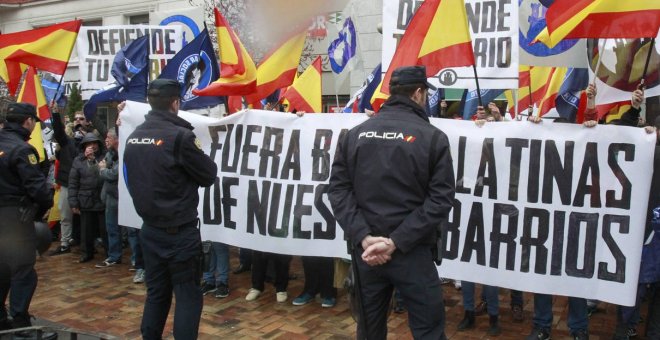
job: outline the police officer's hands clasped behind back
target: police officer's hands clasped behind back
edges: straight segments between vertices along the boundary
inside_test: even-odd
[[[409,325],[415,339],[444,339],[444,308],[439,277],[434,261],[439,258],[437,243],[441,223],[445,221],[452,207],[455,190],[454,174],[447,136],[430,123],[425,111],[428,89],[434,87],[427,82],[425,66],[400,67],[394,71],[389,83],[391,96],[383,105],[378,115],[353,128],[340,138],[332,168],[329,191],[329,196],[335,216],[347,236],[354,253],[355,274],[361,302],[363,320],[358,323],[358,339],[385,339],[387,335],[387,310],[394,286],[400,291],[409,313]]]
[[[6,124],[0,132],[0,260],[1,276],[5,284],[0,284],[0,293],[3,307],[8,293],[11,290],[9,309],[12,319],[10,324],[5,308],[0,308],[0,330],[27,327],[31,326],[29,311],[30,302],[37,286],[37,274],[35,270],[37,238],[34,221],[40,220],[53,204],[53,192],[39,166],[39,157],[37,152],[28,142],[31,133],[39,122],[36,109],[33,105],[24,103],[10,103],[6,112]],[[54,338],[55,333],[42,334],[43,339]],[[28,331],[18,336],[36,336],[35,332]]]
[[[197,339],[203,301],[200,287],[199,256],[201,252],[201,241],[198,223],[199,186],[209,187],[216,181],[217,167],[214,161],[202,151],[201,144],[192,131],[194,126],[178,116],[182,88],[176,80],[158,79],[149,84],[148,99],[151,109],[144,120],[127,139],[124,157],[126,183],[137,212],[144,221],[140,235],[145,265],[147,292],[141,328],[143,339],[160,339],[170,307],[173,291],[177,299],[174,315],[174,337],[178,339]]]

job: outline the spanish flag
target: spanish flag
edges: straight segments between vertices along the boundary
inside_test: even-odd
[[[598,113],[598,120],[605,118],[606,123],[610,123],[615,120],[621,119],[624,113],[628,111],[632,106],[630,100],[626,101],[612,103],[601,105],[597,105],[596,109]]]
[[[392,72],[397,68],[402,66],[425,65],[428,78],[433,76],[443,69],[449,67],[467,66],[474,65],[475,61],[471,41],[464,2],[463,0],[425,0],[412,18],[396,50],[383,81],[382,92],[389,95],[389,83]]]
[[[257,84],[256,93],[245,97],[248,103],[254,103],[266,97],[277,90],[291,85],[294,81],[307,34],[307,29],[292,36],[276,49],[267,54],[257,68]]]
[[[555,0],[546,13],[547,27],[535,38],[535,42],[540,41],[552,48],[564,39],[587,38],[645,38],[656,37],[660,28],[660,0]]]
[[[379,111],[382,105],[389,97],[389,95],[382,92],[382,88],[383,82],[381,79],[381,81],[371,97],[370,102],[375,112]]]
[[[548,79],[547,83],[545,87],[545,92],[542,97],[539,104],[539,116],[543,116],[556,106],[556,100],[560,89],[565,80],[568,69],[567,67],[557,67],[552,69],[552,73]]]
[[[15,94],[19,84],[21,76],[28,66],[32,66],[38,69],[61,75],[65,72],[71,52],[74,46],[82,20],[75,20],[42,28],[26,31],[0,35],[0,77],[6,82],[11,94]]]
[[[322,112],[322,104],[321,63],[321,58],[319,55],[314,61],[294,82],[286,91],[282,97],[289,101],[289,111],[297,110],[298,111],[304,111],[309,113],[316,112]]]
[[[43,89],[39,78],[34,67],[28,67],[28,70],[17,99],[18,102],[28,103],[33,105],[36,107],[39,118],[43,121],[50,118],[50,111],[49,111]],[[39,162],[45,161],[44,144],[42,134],[41,123],[38,122],[31,134],[29,142],[37,151],[39,156]]]
[[[255,64],[245,48],[222,14],[215,7],[214,11],[220,59],[220,78],[205,88],[193,90],[193,94],[201,96],[229,96],[250,94],[255,91],[257,74]]]
[[[528,109],[530,105],[539,105],[545,95],[554,71],[554,67],[539,67],[520,65],[519,70],[518,108],[518,114]],[[515,106],[512,99],[513,97],[510,91],[506,91],[504,95],[508,98],[509,106],[508,111],[512,117],[516,115]]]

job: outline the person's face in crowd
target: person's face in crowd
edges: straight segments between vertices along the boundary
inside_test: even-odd
[[[30,117],[25,122],[23,126],[31,132],[33,131],[36,126],[37,122],[34,118]]]
[[[118,150],[119,140],[114,136],[110,134],[108,134],[105,140],[105,142],[106,148],[116,150]]]
[[[94,142],[89,142],[91,143],[86,143],[84,146],[84,153],[85,157],[89,159],[93,159],[98,151],[99,147],[98,143]]]
[[[86,127],[89,125],[89,122],[88,122],[83,114],[76,114],[74,117],[74,124],[80,124]]]

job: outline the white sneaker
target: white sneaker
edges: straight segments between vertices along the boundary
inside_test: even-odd
[[[260,296],[261,292],[262,291],[252,288],[251,288],[248,293],[245,299],[248,301],[253,301],[257,299]]]
[[[288,296],[287,292],[277,292],[276,295],[276,299],[278,303],[283,303],[287,301],[288,297]]]
[[[145,281],[145,270],[143,269],[137,269],[135,274],[133,278],[133,283],[144,283]]]

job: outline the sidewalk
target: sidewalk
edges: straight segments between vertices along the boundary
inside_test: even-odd
[[[75,247],[73,253],[52,257],[44,257],[37,260],[39,284],[31,306],[31,312],[39,319],[82,331],[104,333],[127,339],[140,339],[140,324],[146,289],[143,284],[134,284],[132,280],[133,272],[129,272],[129,253],[125,251],[122,264],[108,268],[95,268],[94,264],[103,260],[98,254],[94,261],[83,264],[76,263],[79,256]],[[291,301],[302,291],[304,276],[300,259],[294,256],[290,272],[298,278],[289,282],[287,303],[279,304],[275,301],[275,292],[272,285],[267,284],[265,292],[256,301],[248,302],[244,299],[250,286],[250,273],[230,274],[230,296],[223,299],[218,299],[209,294],[205,298],[199,339],[353,339],[355,335],[355,324],[351,316],[345,290],[339,290],[338,304],[333,308],[321,308],[319,298],[313,303],[298,307],[291,305]],[[487,339],[488,316],[477,317],[476,329],[465,332],[456,332],[456,326],[463,317],[462,296],[452,285],[445,285],[446,332],[449,339]],[[502,340],[521,340],[530,332],[533,307],[531,294],[525,294],[525,323],[512,323],[508,290],[501,289],[500,294],[500,312],[502,335],[492,338]],[[611,340],[616,321],[614,305],[601,304],[599,312],[593,315],[590,321],[590,340]],[[569,339],[566,321],[567,299],[557,297],[553,308],[554,318],[552,339]],[[389,321],[389,339],[412,339],[407,324],[407,314],[391,314]],[[163,336],[172,339],[172,312]],[[238,265],[237,250],[231,247],[231,269]],[[641,335],[644,323],[637,328]],[[53,242],[52,249],[58,245]],[[634,339],[644,339],[640,336]]]

